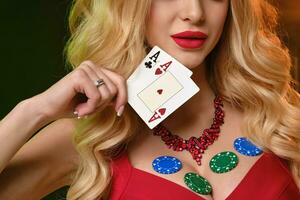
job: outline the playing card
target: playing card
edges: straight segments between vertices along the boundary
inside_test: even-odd
[[[154,79],[166,72],[171,65],[177,69],[180,73],[184,74],[189,77],[192,75],[192,71],[190,70],[164,51],[157,46],[156,46],[152,48],[152,49],[137,68],[134,72],[128,79],[127,81],[129,81],[133,80],[137,77],[140,77],[140,74],[143,74],[143,81],[146,83],[150,82]]]
[[[184,66],[160,48],[156,46],[150,52],[127,81],[128,91],[128,102],[148,126],[151,129],[157,125],[200,90],[190,77],[193,72]]]
[[[136,95],[143,101],[143,102],[148,108],[151,112],[154,112],[158,107],[162,106],[165,102],[169,100],[177,93],[181,90],[183,89],[183,87],[170,72],[167,72],[159,78]],[[169,88],[168,85],[172,85]],[[155,100],[152,99],[155,98]]]

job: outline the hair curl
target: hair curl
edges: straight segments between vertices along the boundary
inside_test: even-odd
[[[293,81],[290,73],[291,67],[291,60],[288,50],[281,42],[276,33],[277,17],[277,11],[265,0],[230,1],[230,8],[222,37],[216,47],[207,59],[209,63],[207,71],[211,87],[226,100],[242,111],[246,113],[243,125],[245,135],[266,151],[271,151],[289,161],[293,176],[300,187],[300,171],[300,96],[292,87]],[[69,24],[71,37],[66,47],[67,60],[74,68],[85,60],[90,60],[98,65],[109,69],[118,73],[127,79],[148,51],[145,44],[145,26],[150,8],[151,0],[133,0],[129,1],[121,0],[74,0],[69,17]],[[100,112],[78,122],[73,141],[79,153],[81,160],[67,195],[67,199],[105,199],[109,194],[112,172],[110,168],[110,161],[135,135],[138,131],[137,127],[142,123],[130,107],[126,107],[124,114],[121,118],[117,118],[112,107],[106,107]]]
[[[261,147],[266,151],[270,151],[276,154],[276,155],[289,161],[289,165],[296,183],[300,188],[300,94],[292,87],[296,84],[291,75],[292,66],[289,51],[281,41],[277,33],[278,11],[266,0],[247,0],[243,1],[231,1],[231,7],[230,11],[223,35],[218,45],[211,54],[208,59],[210,64],[207,72],[210,79],[210,83],[217,92],[233,105],[245,113],[245,118],[243,122],[243,133],[253,142]]]

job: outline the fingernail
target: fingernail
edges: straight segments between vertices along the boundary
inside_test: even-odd
[[[117,116],[120,117],[123,113],[124,109],[124,105],[122,106],[118,109]]]
[[[77,118],[78,119],[82,118],[79,116],[78,117],[78,113],[79,112],[75,111],[73,113]]]

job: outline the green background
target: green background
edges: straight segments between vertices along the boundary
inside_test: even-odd
[[[65,0],[60,0],[42,1],[33,0],[29,1],[1,1],[0,6],[0,18],[2,22],[0,31],[1,45],[1,78],[0,87],[1,91],[0,95],[1,115],[1,119],[5,115],[20,101],[42,92],[62,77],[66,72],[64,65],[64,59],[62,53],[64,45],[67,39],[67,21],[66,17],[67,9],[70,3]]]

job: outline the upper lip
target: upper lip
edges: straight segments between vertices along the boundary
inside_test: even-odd
[[[172,37],[181,38],[189,38],[194,39],[192,38],[199,39],[204,39],[208,37],[207,34],[204,33],[199,31],[186,31],[182,32],[171,35]]]

